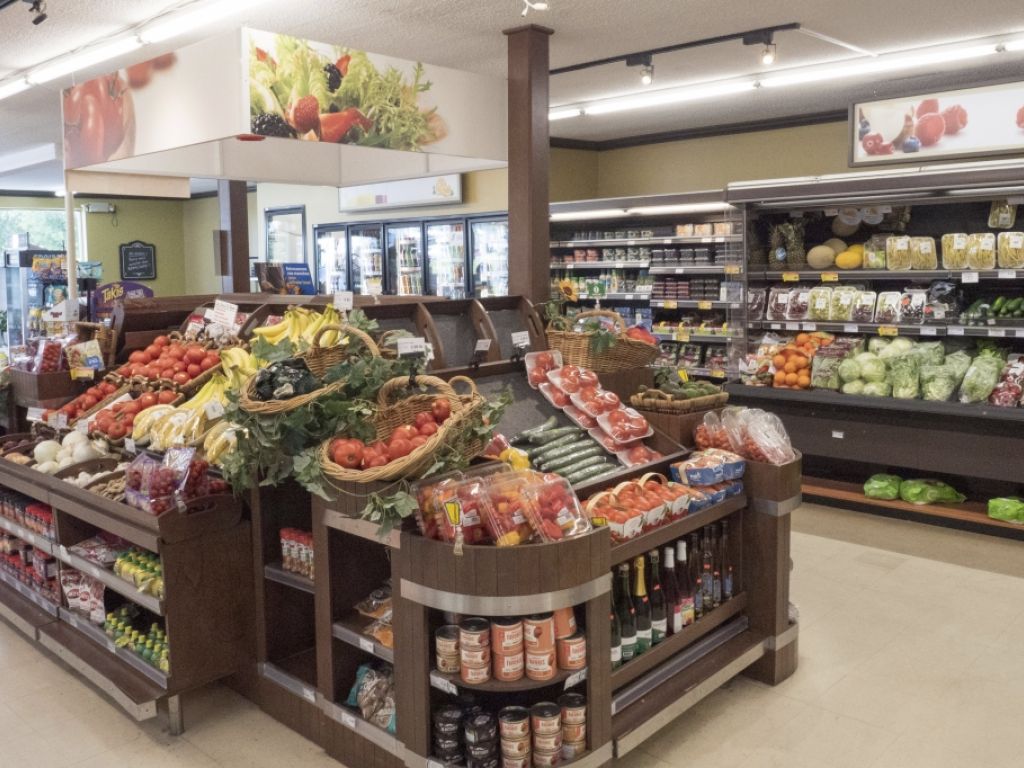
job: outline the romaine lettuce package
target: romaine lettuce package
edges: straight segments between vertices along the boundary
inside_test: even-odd
[[[993,498],[988,501],[987,510],[988,516],[994,519],[1010,522],[1024,524],[1024,500],[1016,497],[1006,497],[1002,498]]]
[[[917,357],[922,365],[942,365],[945,361],[945,351],[942,341],[933,341],[931,342],[920,342],[914,347],[913,352]]]
[[[999,379],[1003,364],[1000,358],[986,355],[979,355],[971,364],[966,373],[960,387],[959,398],[961,403],[972,403],[983,402],[989,398]]]
[[[948,401],[959,386],[962,376],[958,371],[957,367],[950,363],[939,365],[921,365],[920,377],[921,395],[924,400],[931,401]]]
[[[936,503],[962,503],[966,497],[944,482],[930,479],[908,479],[901,483],[899,489],[899,498],[909,503],[922,505]]]
[[[900,491],[900,487],[902,480],[899,476],[887,474],[875,474],[868,479],[864,485],[864,493],[866,497],[887,500],[894,500],[899,498]]]
[[[906,354],[889,361],[892,386],[892,396],[897,399],[917,399],[920,392],[920,365],[918,357],[912,354]]]

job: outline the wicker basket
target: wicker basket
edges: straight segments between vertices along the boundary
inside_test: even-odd
[[[449,426],[453,429],[459,428],[485,405],[486,400],[479,392],[475,383],[471,378],[464,376],[454,376],[449,381],[449,385],[454,388],[457,383],[464,383],[468,385],[469,393],[458,395],[464,409],[456,416],[454,412]],[[488,442],[481,438],[471,438],[464,440],[450,441],[453,446],[462,454],[465,459],[470,460],[482,454]]]
[[[79,341],[83,342],[95,339],[99,345],[104,365],[108,368],[113,368],[115,363],[116,345],[117,335],[115,330],[101,323],[76,322],[74,328]]]
[[[317,333],[310,349],[298,356],[305,361],[308,368],[318,379],[323,377],[329,369],[345,361],[351,350],[350,345],[341,343],[327,348],[319,346],[322,334],[330,330],[338,330],[347,337],[354,337],[362,342],[372,357],[380,357],[380,351],[372,338],[359,329],[346,325],[325,325]],[[304,406],[325,395],[340,390],[344,385],[344,380],[340,380],[304,395],[300,395],[286,400],[276,400],[262,401],[255,398],[255,383],[257,374],[250,377],[239,397],[239,407],[249,413],[262,415],[284,413]]]
[[[398,355],[397,350],[397,339],[411,336],[410,332],[400,329],[393,329],[385,331],[378,336],[377,343],[381,351],[381,356],[387,359],[397,359]]]
[[[383,466],[361,470],[344,468],[334,463],[330,456],[330,440],[324,441],[319,448],[319,459],[323,472],[329,479],[343,483],[366,483],[412,477],[425,470],[434,460],[434,455],[441,446],[451,442],[465,418],[466,405],[450,384],[437,377],[421,375],[412,377],[412,382],[419,387],[429,387],[433,392],[412,394],[394,403],[390,402],[392,395],[406,388],[410,382],[410,377],[399,377],[391,379],[382,386],[378,395],[377,412],[373,420],[378,440],[386,442],[395,429],[404,424],[412,424],[417,413],[429,410],[434,400],[440,397],[448,400],[452,414],[425,443],[408,454]],[[467,397],[480,397],[475,392]]]
[[[656,397],[650,396],[650,392],[658,390],[647,390],[647,392],[635,394],[630,397],[630,402],[635,408],[650,411],[669,414],[681,414],[717,408],[725,404],[728,400],[728,393],[723,392],[702,397],[685,399],[670,399],[666,397]]]
[[[591,353],[590,342],[595,332],[584,332],[564,331],[547,329],[547,337],[549,347],[560,352],[565,363],[589,368],[599,374],[644,367],[653,362],[658,356],[657,346],[627,337],[625,323],[618,313],[607,310],[590,310],[582,312],[575,316],[577,320],[592,317],[608,317],[614,321],[616,328],[617,342],[609,349],[597,354]]]

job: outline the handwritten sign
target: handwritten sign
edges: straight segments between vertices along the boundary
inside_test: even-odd
[[[119,245],[120,259],[120,275],[123,280],[151,280],[156,279],[156,249],[155,245],[137,241]]]

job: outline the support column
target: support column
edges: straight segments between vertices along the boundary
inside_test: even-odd
[[[554,31],[534,24],[505,30],[508,41],[508,184],[510,293],[523,295],[535,302],[546,301],[549,297],[550,276],[549,189],[550,154],[548,116],[549,94],[549,37]]]
[[[250,293],[249,266],[249,240],[247,196],[247,185],[245,181],[219,180],[217,189],[220,214],[220,229],[222,234],[220,240],[218,273],[221,277],[221,290],[226,293]]]

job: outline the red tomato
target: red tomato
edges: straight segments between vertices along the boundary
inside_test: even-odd
[[[215,356],[209,356],[204,358],[200,364],[201,371],[206,371],[214,367],[219,364],[219,358]]]
[[[156,344],[151,344],[145,348],[144,353],[149,356],[152,361],[160,357],[161,353],[161,348],[155,345]]]
[[[190,377],[190,378],[194,378],[198,376],[203,372],[201,366],[194,363],[187,365],[186,371]]]
[[[192,363],[197,364],[201,363],[206,356],[206,351],[199,345],[189,347],[186,351],[185,358],[188,363]]]
[[[579,381],[582,386],[598,386],[598,378],[595,372],[586,368],[579,368]]]
[[[127,428],[122,424],[112,423],[106,431],[107,435],[112,439],[119,439],[124,437],[127,433]]]
[[[176,344],[172,344],[167,350],[166,354],[170,357],[176,360],[182,360],[185,355],[185,349],[181,346]]]
[[[408,455],[412,451],[412,446],[410,440],[400,438],[391,441],[387,449],[387,458],[392,461]]]
[[[129,362],[139,364],[148,364],[151,360],[150,356],[144,351],[139,350],[132,352],[129,356]]]
[[[157,395],[158,402],[161,404],[171,404],[177,399],[178,395],[172,390],[165,390],[160,391]]]
[[[129,401],[122,404],[121,412],[125,413],[134,414],[139,412],[142,406],[140,402],[136,400],[137,401]]]
[[[393,444],[396,440],[410,440],[419,433],[415,427],[408,425],[403,425],[396,428],[388,441]]]
[[[414,437],[410,440],[410,443],[413,448],[414,449],[426,444],[428,438],[421,434]]]
[[[425,423],[436,423],[431,412],[424,411],[416,414],[414,421],[414,424],[418,430]]]
[[[169,366],[175,373],[181,372],[187,370],[187,364],[182,361],[178,361]]]
[[[549,352],[539,352],[535,358],[535,366],[545,371],[553,369],[554,365],[554,356]]]
[[[568,395],[556,388],[552,388],[551,393],[551,401],[558,407],[564,407],[570,404],[570,399]]]
[[[185,372],[181,371],[173,374],[172,379],[176,384],[183,385],[190,381],[189,375]]]
[[[545,369],[544,369],[538,365],[531,369],[529,376],[529,382],[534,385],[537,386],[546,382],[547,380]]]
[[[451,406],[448,400],[441,398],[437,398],[432,402],[431,411],[436,422],[441,423],[448,419],[451,413]]]
[[[384,456],[379,455],[375,455],[370,461],[366,463],[366,468],[372,468],[386,465],[389,460]]]
[[[155,338],[153,342],[156,346],[163,347],[169,344],[169,338],[165,335],[160,335]]]
[[[140,395],[138,401],[141,407],[145,409],[157,404],[158,400],[155,394],[147,392]]]
[[[419,429],[419,435],[425,437],[429,437],[435,434],[438,429],[438,425],[432,420],[421,425]]]
[[[347,440],[338,440],[334,442],[332,453],[332,460],[337,464],[343,467],[351,469],[357,468],[361,465],[363,458],[363,445],[360,440],[352,439]]]

